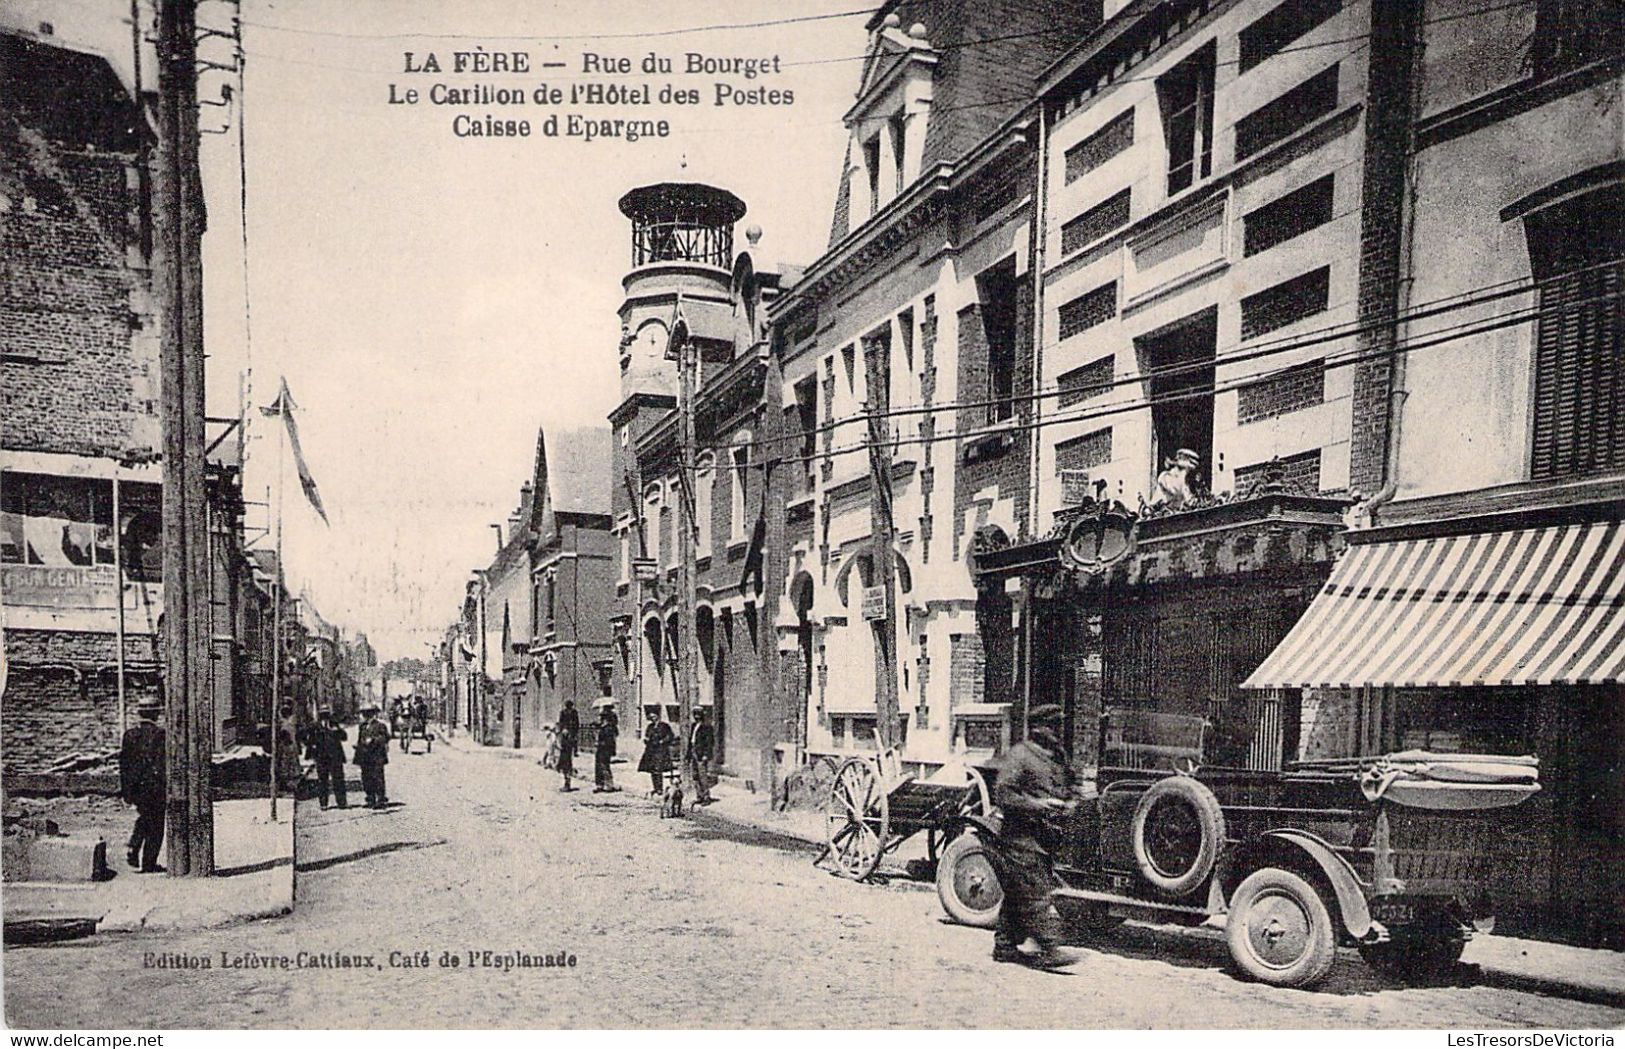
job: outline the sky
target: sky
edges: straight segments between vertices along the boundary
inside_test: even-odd
[[[203,107],[204,128],[230,130],[202,136],[209,229],[204,245],[210,414],[236,417],[241,403],[269,404],[284,376],[293,394],[302,447],[331,521],[324,527],[289,481],[282,514],[288,574],[330,622],[366,633],[384,657],[423,656],[458,614],[465,580],[496,551],[494,523],[505,522],[531,469],[538,430],[600,425],[617,402],[620,281],[629,265],[630,232],[615,203],[632,186],[670,179],[708,181],[736,192],[749,208],[737,231],[759,224],[768,256],[807,263],[824,249],[846,136],[840,117],[853,101],[866,42],[863,14],[779,25],[673,34],[675,30],[854,11],[854,0],[809,0],[792,5],[754,0],[574,0],[551,3],[485,0],[241,0],[246,72],[240,107]],[[634,142],[542,137],[537,126],[549,111],[592,113],[587,107],[391,105],[390,92],[443,84],[519,87],[604,80],[582,74],[584,52],[639,61],[652,50],[674,58],[679,75],[689,50],[715,57],[780,57],[780,74],[734,84],[793,90],[793,106],[714,106],[710,75],[610,78],[701,89],[700,106],[624,106],[609,115],[670,119],[672,136]],[[250,410],[248,499],[275,504],[276,423]],[[528,53],[530,74],[477,76],[450,72],[453,50]],[[530,138],[458,139],[450,130],[456,113],[531,119]],[[405,73],[406,52],[436,54],[445,75]],[[207,72],[199,93],[216,100],[235,74]],[[230,5],[206,2],[199,21],[226,26]],[[237,120],[243,120],[247,181],[239,181]],[[251,525],[266,523],[269,506],[250,506]],[[205,55],[225,58],[225,44],[206,40]],[[246,195],[246,282],[241,202]]]

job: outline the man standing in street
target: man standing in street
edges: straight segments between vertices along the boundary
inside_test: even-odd
[[[1053,970],[1071,962],[1060,950],[1060,921],[1051,901],[1055,881],[1052,859],[1046,844],[1050,836],[1048,821],[1071,808],[1072,776],[1062,754],[1059,730],[1062,709],[1052,703],[1033,708],[1028,715],[1028,739],[1013,745],[999,761],[993,799],[1003,813],[1003,824],[994,848],[988,850],[1004,896],[994,936],[993,959],[1000,962],[1018,962]],[[1040,951],[1029,957],[1019,949],[1030,936],[1037,942]]]
[[[692,712],[692,723],[688,735],[686,758],[691,768],[696,794],[694,804],[710,804],[713,800],[709,791],[713,781],[713,764],[715,753],[715,730],[709,723],[706,709],[696,706]]]
[[[604,701],[599,708],[595,745],[595,793],[606,793],[618,790],[613,781],[611,769],[611,763],[617,751],[618,716],[609,701]]]
[[[571,783],[574,773],[573,763],[578,741],[580,726],[580,719],[573,700],[566,698],[557,723],[557,732],[559,751],[558,768],[563,778],[562,792],[571,792],[575,790]]]
[[[387,798],[384,767],[388,762],[389,729],[379,716],[380,708],[376,705],[368,705],[361,710],[363,721],[358,730],[354,761],[361,769],[361,776],[368,808],[381,809],[387,805]]]
[[[136,708],[138,723],[127,730],[123,736],[120,754],[121,798],[136,807],[138,815],[127,849],[128,864],[144,873],[163,872],[157,860],[164,840],[167,790],[166,733],[156,722],[165,709],[162,699],[149,696],[138,701]]]
[[[347,797],[345,773],[344,744],[347,737],[345,731],[335,723],[331,711],[323,708],[315,732],[313,757],[316,764],[320,805],[322,809],[328,808],[330,790],[340,809],[347,808]]]

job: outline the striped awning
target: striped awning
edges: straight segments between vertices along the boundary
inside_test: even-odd
[[[1613,521],[1353,545],[1343,556],[1325,586],[1287,636],[1242,685],[1247,688],[1480,686],[1615,683],[1625,678],[1625,522]]]

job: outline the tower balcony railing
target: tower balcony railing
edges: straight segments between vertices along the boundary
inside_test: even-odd
[[[690,262],[727,269],[731,266],[733,253],[733,230],[731,225],[722,226],[698,222],[678,217],[636,221],[633,228],[632,263],[634,268],[664,262]]]

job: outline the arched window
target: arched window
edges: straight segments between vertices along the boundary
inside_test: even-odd
[[[659,564],[660,552],[660,533],[659,529],[662,504],[662,491],[660,482],[656,482],[646,488],[644,496],[644,510],[642,518],[641,529],[645,546],[644,555]]]

